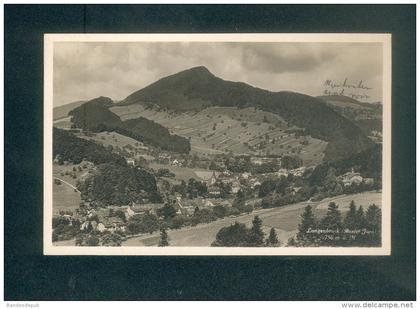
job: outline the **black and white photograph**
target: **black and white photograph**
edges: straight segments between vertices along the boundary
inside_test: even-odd
[[[391,36],[387,34],[183,34],[172,35],[88,34],[44,34],[44,66],[44,253],[55,255],[82,254],[161,255],[390,255],[391,173]]]
[[[0,300],[6,308],[106,307],[137,308],[169,306],[178,309],[223,307],[247,309],[261,304],[265,309],[290,308],[414,308],[417,297],[417,262],[416,144],[416,83],[416,4],[402,4],[309,2],[256,4],[219,1],[200,4],[189,1],[169,3],[84,3],[71,1],[65,4],[5,4],[0,7],[4,39],[0,41],[0,48],[4,52],[3,75],[4,104],[0,105],[0,139],[4,139],[3,182],[3,210],[0,215],[2,252]]]

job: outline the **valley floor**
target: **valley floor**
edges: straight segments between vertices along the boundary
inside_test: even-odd
[[[236,221],[250,225],[255,215],[257,215],[262,219],[264,232],[268,235],[271,226],[275,228],[282,245],[286,244],[289,238],[295,235],[304,207],[309,204],[313,206],[315,215],[319,217],[325,215],[328,203],[335,201],[339,205],[341,210],[347,210],[349,204],[351,200],[355,201],[356,205],[361,205],[367,207],[371,204],[375,204],[381,208],[382,202],[382,194],[377,192],[365,192],[351,195],[343,195],[330,198],[317,202],[302,202],[277,208],[263,209],[253,211],[252,213],[232,218],[228,217],[208,224],[203,224],[193,227],[188,227],[177,230],[169,230],[170,246],[186,246],[195,247],[210,246],[215,239],[218,231],[222,228],[231,225]],[[157,246],[160,236],[158,232],[131,238],[124,242],[122,246]]]

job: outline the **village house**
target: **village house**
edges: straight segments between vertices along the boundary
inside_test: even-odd
[[[97,228],[99,231],[99,224],[101,224],[101,222],[106,230],[114,232],[115,231],[125,231],[125,223],[121,218],[117,217],[108,217],[104,216],[99,219],[100,221],[98,224]]]
[[[207,207],[214,207],[215,206],[212,201],[211,201],[207,199],[206,201],[205,199],[204,206]]]
[[[207,178],[208,176],[203,174],[203,172],[200,173],[201,177],[206,183],[207,187],[207,191],[210,197],[219,197],[221,193],[220,189],[217,185],[218,179],[218,177],[215,171],[214,170],[209,178]]]
[[[61,218],[66,220],[68,225],[71,226],[73,225],[73,221],[78,219],[74,218],[73,217],[73,216],[69,214],[61,214],[60,215]],[[61,213],[61,211],[59,212]]]
[[[238,180],[235,180],[231,182],[231,192],[234,194],[238,193],[241,188],[240,184]]]
[[[203,199],[198,198],[193,200],[187,199],[182,201],[182,209],[184,214],[189,215],[193,215],[195,211],[196,207],[202,208],[204,204],[205,200]]]
[[[99,232],[103,232],[107,230],[107,229],[104,223],[100,222],[99,224],[98,222],[97,229]]]
[[[289,173],[287,169],[282,168],[278,170],[277,175],[278,176],[280,177],[283,176],[287,177]]]
[[[251,163],[255,165],[260,165],[274,161],[273,160],[273,158],[269,157],[252,157],[251,159]]]
[[[225,170],[222,172],[223,176],[227,177],[231,177],[232,175],[232,174],[229,170]]]
[[[126,161],[128,165],[135,166],[135,160],[131,158],[127,158]]]
[[[223,171],[225,172],[219,174],[217,178],[217,181],[221,182],[225,184],[230,184],[232,182],[233,178],[231,173],[227,171]]]
[[[251,163],[255,165],[262,165],[263,163],[262,159],[258,157],[254,158],[255,157],[251,158]]]
[[[253,189],[261,185],[261,182],[256,179],[253,179],[250,183],[251,188]]]
[[[306,170],[306,167],[302,166],[304,167],[302,167],[295,169],[291,170],[290,172],[293,176],[300,177],[303,175]]]
[[[148,147],[141,143],[140,143],[136,146],[138,149],[145,150],[149,150],[149,147]]]
[[[93,228],[93,224],[92,226],[91,221],[87,220],[85,221],[81,224],[80,229],[81,231],[88,230],[90,228],[94,229]],[[94,223],[96,223],[95,220]],[[96,228],[96,225],[95,226]]]
[[[374,184],[374,179],[372,178],[365,178],[363,179],[366,184],[370,185]]]
[[[210,178],[208,179],[207,184],[208,186],[212,186],[216,184],[217,180],[217,177],[215,172],[214,170]]]
[[[210,197],[214,197],[215,198],[220,196],[221,192],[219,187],[215,185],[212,185],[208,187],[208,194]]]
[[[183,164],[177,159],[175,159],[170,163],[174,166],[182,167]]]
[[[353,184],[359,184],[363,182],[363,177],[358,172],[354,172],[354,170],[353,168],[351,172],[348,172],[338,177],[338,181],[339,180],[343,183],[345,187],[350,186]]]
[[[195,208],[194,206],[184,206],[183,209],[184,210],[186,215],[190,216],[194,214]]]
[[[128,206],[124,208],[124,213],[126,220],[127,220],[136,214],[130,206]]]
[[[156,214],[158,208],[164,207],[162,206],[165,205],[161,203],[155,204],[157,203],[150,203],[138,204],[132,203],[127,209],[127,211],[129,211],[128,209],[130,209],[133,213],[134,211],[134,215],[147,213]]]
[[[301,189],[301,187],[292,187],[291,190],[292,195],[296,195]]]
[[[161,154],[159,154],[157,160],[159,163],[164,164],[168,164],[172,161],[169,160],[171,160],[171,156],[165,153]]]
[[[175,201],[174,205],[173,205],[176,210],[176,213],[179,215],[188,215],[189,213],[189,212],[184,206],[182,202],[181,202],[182,200],[180,196],[177,196]]]
[[[61,156],[62,155],[56,155],[53,161],[53,163],[57,163],[56,164],[60,162]]]
[[[161,153],[160,155],[159,153],[159,159],[170,159],[171,157],[171,156],[165,153]]]
[[[231,201],[230,203],[228,200],[222,200],[224,201],[220,202],[220,205],[226,207],[232,207]]]
[[[246,172],[245,172],[241,174],[241,178],[246,180],[252,175],[250,173]]]
[[[382,133],[379,131],[374,130],[372,131],[371,132],[372,136],[377,137],[381,137],[382,139]]]

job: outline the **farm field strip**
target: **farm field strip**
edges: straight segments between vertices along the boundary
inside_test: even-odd
[[[132,105],[134,106],[116,107],[110,108],[122,117],[132,117],[136,114],[156,122],[168,128],[170,132],[191,140],[191,151],[201,154],[207,152],[211,155],[229,152],[250,153],[262,155],[266,153],[289,154],[296,154],[293,148],[298,147],[303,151],[300,155],[305,162],[313,163],[322,160],[323,155],[313,155],[319,152],[321,154],[325,149],[326,143],[322,141],[307,136],[308,145],[302,145],[300,136],[295,138],[293,134],[284,132],[287,127],[273,127],[273,121],[284,121],[280,116],[262,111],[256,111],[252,108],[239,109],[228,107],[211,107],[198,112],[171,113],[150,109],[146,109],[140,105]],[[263,141],[262,149],[250,151],[249,147],[259,148]],[[270,122],[262,122],[265,114]],[[241,124],[247,123],[246,128]],[[212,129],[216,123],[216,129]]]

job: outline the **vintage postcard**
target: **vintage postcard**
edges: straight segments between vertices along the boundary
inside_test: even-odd
[[[391,246],[391,34],[346,34],[45,34],[44,42],[44,255],[390,255]]]

